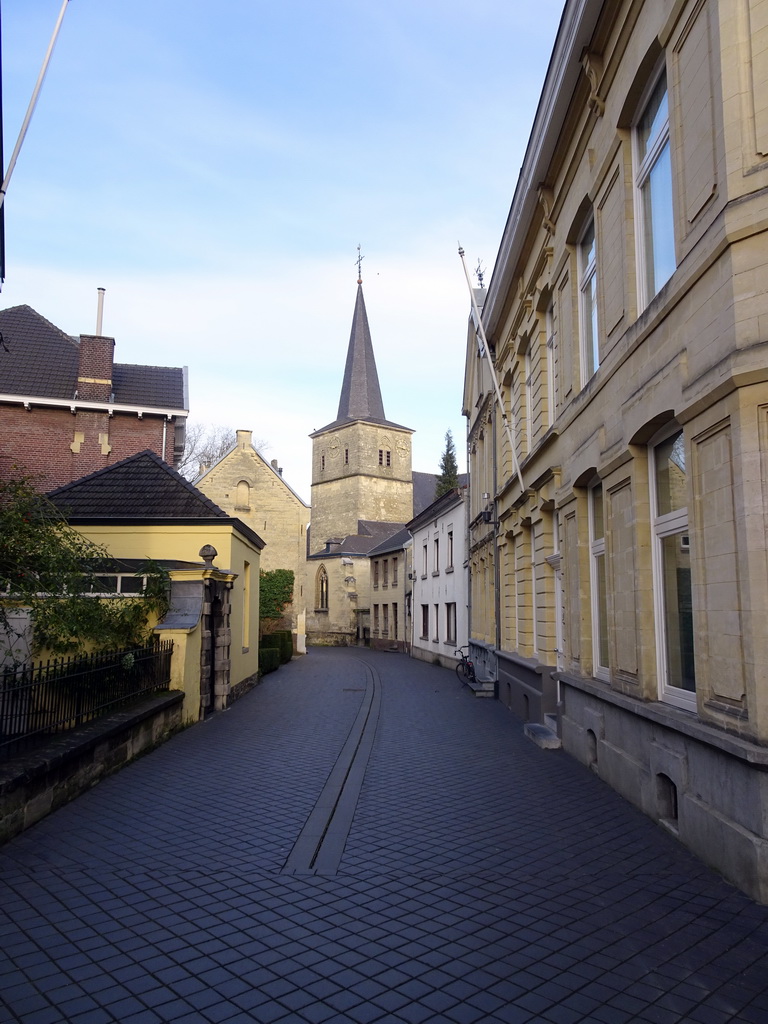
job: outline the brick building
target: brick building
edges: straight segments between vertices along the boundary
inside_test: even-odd
[[[42,490],[50,490],[149,448],[174,467],[181,459],[188,410],[186,369],[114,363],[115,340],[106,336],[82,335],[78,338],[67,335],[27,305],[0,310],[0,473],[8,476],[15,467],[34,477]]]

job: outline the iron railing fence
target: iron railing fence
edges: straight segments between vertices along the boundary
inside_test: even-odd
[[[172,641],[164,641],[141,649],[129,649],[54,659],[34,665],[0,669],[0,760],[38,745],[51,736],[80,726],[150,693],[170,689]]]

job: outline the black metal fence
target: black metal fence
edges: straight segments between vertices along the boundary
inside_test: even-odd
[[[115,651],[57,659],[17,669],[0,669],[0,759],[38,745],[52,735],[75,728],[153,692],[169,690],[173,642],[166,641],[145,648]]]

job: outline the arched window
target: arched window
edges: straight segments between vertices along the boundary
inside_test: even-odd
[[[244,480],[240,480],[237,485],[236,496],[236,500],[235,504],[238,509],[250,509],[250,486],[248,482]]]
[[[316,582],[316,608],[319,610],[328,610],[328,575],[325,566],[321,565],[317,573]]]

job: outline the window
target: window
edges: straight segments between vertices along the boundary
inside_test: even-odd
[[[605,535],[604,522],[603,491],[602,484],[598,483],[589,489],[589,528],[591,561],[590,568],[593,652],[593,673],[597,678],[609,679],[608,625],[606,579]]]
[[[421,638],[426,640],[429,636],[429,606],[426,604],[421,604]]]
[[[446,569],[453,569],[454,551],[454,537],[453,530],[449,530],[447,533],[447,552]]]
[[[321,566],[318,571],[316,579],[316,608],[319,610],[328,610],[328,575],[324,566]]]
[[[399,640],[398,619],[398,604],[393,602],[392,607],[393,637],[395,640]]]
[[[434,538],[433,545],[433,575],[437,575],[439,572],[439,538]]]
[[[456,645],[456,603],[446,603],[446,643]]]
[[[392,582],[393,586],[397,586],[398,582],[398,558],[393,556],[392,561]]]
[[[250,508],[250,484],[245,480],[241,480],[237,483],[236,492],[235,507],[238,509],[246,510]]]
[[[325,455],[321,455],[321,471],[325,471]]]
[[[389,584],[389,560],[384,558],[383,562],[382,583],[384,588],[387,588]]]
[[[145,588],[147,577],[128,574],[108,574],[95,577],[95,582],[89,596],[132,595],[141,594]],[[3,592],[9,592],[9,585]]]
[[[428,544],[424,543],[422,551],[422,578],[426,578],[428,569],[427,545]]]
[[[378,637],[380,616],[379,615],[379,605],[374,603],[373,608],[373,627],[374,635]]]
[[[546,312],[546,344],[547,374],[547,426],[551,426],[555,418],[555,365],[556,343],[556,324],[554,303],[550,302]]]
[[[590,221],[579,244],[579,298],[582,380],[583,387],[599,368],[599,349],[597,303],[596,245],[594,221]]]
[[[532,354],[531,349],[533,342],[530,341],[524,355],[525,395],[524,425],[525,435],[525,443],[526,451],[530,452],[533,440],[533,393],[534,391],[533,382]]]
[[[373,588],[377,589],[379,585],[379,561],[377,558],[373,563]]]
[[[651,468],[654,592],[660,698],[690,711],[696,709],[690,537],[688,527],[686,459],[683,432],[678,430],[651,446]]]
[[[344,464],[347,465],[349,464],[349,449],[345,448],[344,460]]]
[[[387,450],[379,449],[378,456],[379,454],[379,465],[382,466],[386,465],[387,467],[391,466],[391,451]]]
[[[662,73],[656,82],[633,131],[633,153],[635,169],[635,185],[638,252],[639,304],[642,309],[646,306],[676,269],[673,212],[673,197],[667,85],[666,74]]]
[[[434,627],[434,631],[433,642],[439,642],[439,605],[435,603],[434,608],[434,614],[433,619]]]
[[[244,559],[243,568],[242,621],[242,649],[247,650],[250,644],[251,595],[251,567],[248,561]]]
[[[389,604],[382,605],[383,619],[383,636],[388,638],[389,634]]]

